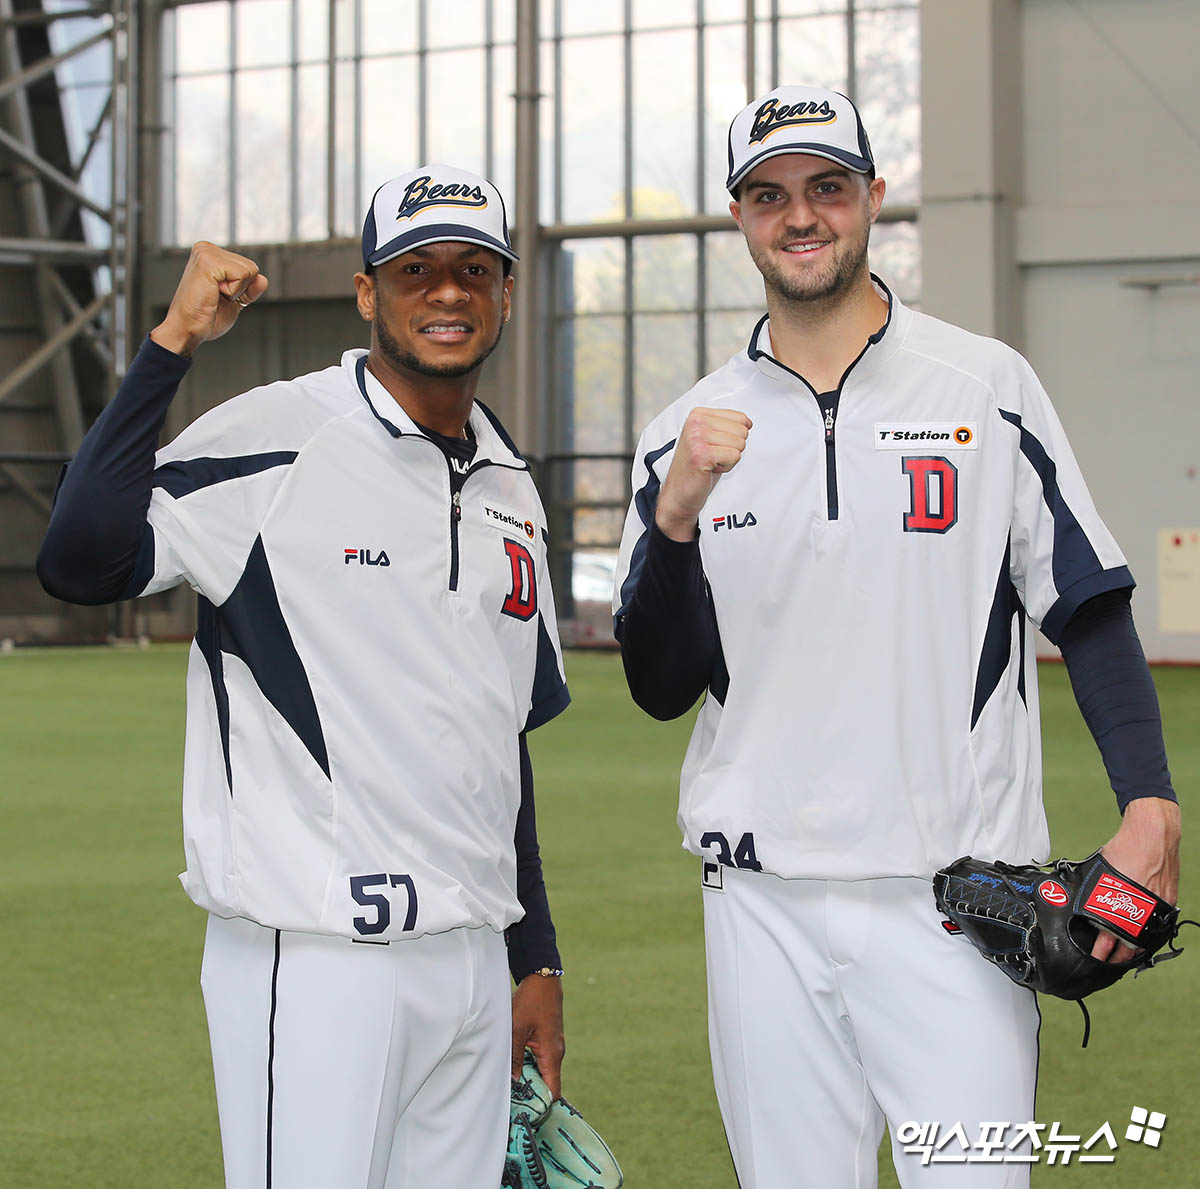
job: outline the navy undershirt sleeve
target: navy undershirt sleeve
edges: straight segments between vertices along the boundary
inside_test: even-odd
[[[156,450],[170,402],[192,361],[163,348],[147,337],[131,364],[116,395],[89,430],[72,461],[62,471],[47,532],[37,558],[37,576],[48,593],[67,602],[96,605],[138,595],[154,573],[154,536],[146,518],[151,498]]]
[[[1132,618],[1128,589],[1100,593],[1082,604],[1063,630],[1059,644],[1082,715],[1099,748],[1122,814],[1131,800],[1151,796],[1176,800],[1167,764],[1157,694]]]
[[[666,721],[686,713],[710,684],[718,654],[718,637],[715,615],[701,561],[699,541],[677,542],[668,537],[652,522],[649,528],[644,563],[633,594],[616,627],[629,689],[636,703],[655,718]]]
[[[517,869],[517,897],[526,914],[521,921],[509,926],[506,932],[509,967],[514,982],[518,983],[531,972],[544,968],[560,969],[562,964],[556,942],[556,932],[551,918],[537,839],[532,770],[525,733],[518,736],[521,796],[514,837]]]

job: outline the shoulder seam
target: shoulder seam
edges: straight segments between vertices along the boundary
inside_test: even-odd
[[[898,353],[905,352],[947,369],[972,381],[988,394],[994,407],[999,408],[999,398],[994,388],[980,377],[951,362],[909,346],[907,342],[898,348]]]

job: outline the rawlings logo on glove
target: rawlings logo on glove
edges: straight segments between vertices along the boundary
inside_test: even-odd
[[[937,872],[932,880],[936,906],[980,952],[1019,985],[1075,1002],[1114,983],[1126,974],[1147,969],[1182,952],[1174,943],[1181,923],[1178,909],[1114,869],[1099,851],[1078,863],[1063,859],[1047,866],[988,863],[965,856]],[[1121,963],[1101,961],[1090,956],[1098,932],[1101,928],[1138,951],[1133,958]],[[1169,953],[1157,953],[1166,945]]]
[[[623,1176],[615,1158],[602,1138],[565,1099],[555,1100],[539,1072],[533,1053],[526,1048],[521,1078],[512,1082],[509,1145],[500,1189],[621,1189]]]

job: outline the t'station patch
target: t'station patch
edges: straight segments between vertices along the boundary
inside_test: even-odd
[[[535,538],[536,530],[534,522],[514,509],[488,501],[481,501],[480,505],[485,523],[503,532],[517,535],[531,541]]]
[[[977,423],[959,420],[958,422],[885,423],[875,422],[874,427],[875,449],[900,451],[935,447],[939,450],[978,450]]]

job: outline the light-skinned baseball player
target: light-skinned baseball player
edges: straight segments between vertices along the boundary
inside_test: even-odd
[[[209,243],[195,244],[167,315],[142,345],[117,396],[92,428],[62,480],[38,568],[47,591],[72,602],[94,603],[151,594],[185,581],[199,593],[198,628],[189,661],[183,807],[187,894],[209,914],[201,980],[209,1024],[227,1184],[232,1189],[471,1189],[499,1185],[507,1143],[510,1079],[529,1045],[557,1095],[563,1051],[561,966],[541,872],[526,733],[566,708],[567,695],[546,563],[546,520],[526,464],[493,414],[475,398],[481,369],[510,315],[512,251],[501,196],[483,177],[434,164],[384,183],[366,214],[355,298],[372,340],[323,371],[249,390],[206,413],[155,454],[170,401],[199,347],[227,332],[268,290],[255,262]]]
[[[876,1184],[876,1151],[887,1122],[902,1185],[1026,1186],[1029,1166],[1006,1161],[923,1164],[894,1139],[903,1121],[960,1124],[973,1143],[984,1121],[1033,1121],[1039,1017],[1034,996],[945,930],[930,893],[933,872],[960,856],[1043,862],[1050,848],[1042,800],[1033,622],[1062,649],[1084,717],[1099,745],[1123,816],[1104,853],[1116,867],[1173,902],[1178,884],[1179,814],[1165,760],[1157,700],[1130,614],[1131,573],[1093,504],[1056,415],[1030,366],[1011,348],[908,309],[868,267],[868,239],[886,193],[856,108],[845,96],[816,88],[779,87],[734,118],[728,139],[731,209],[765,285],[767,311],[742,351],[650,422],[639,444],[613,603],[632,696],[653,716],[671,719],[704,695],[682,771],[679,816],[685,846],[702,859],[711,1054],[717,1094],[741,1189],[859,1189]],[[1093,952],[1103,960],[1130,957],[1102,933]]]

